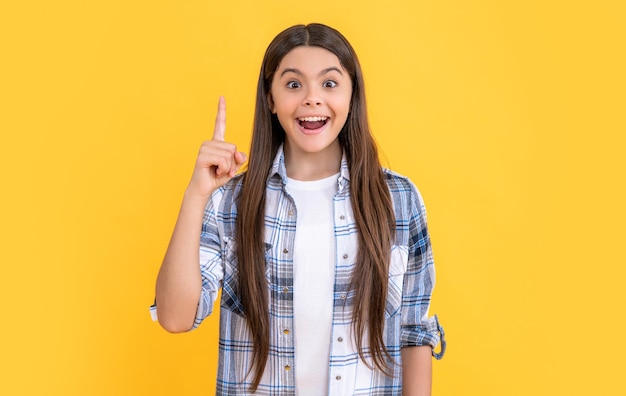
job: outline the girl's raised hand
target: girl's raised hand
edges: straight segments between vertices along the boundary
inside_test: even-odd
[[[246,159],[246,154],[238,151],[235,145],[224,141],[226,126],[226,106],[224,97],[219,97],[218,108],[215,124],[214,132],[211,140],[203,142],[199,151],[193,174],[187,190],[187,194],[191,194],[199,198],[208,199],[213,192],[232,178],[244,163]]]

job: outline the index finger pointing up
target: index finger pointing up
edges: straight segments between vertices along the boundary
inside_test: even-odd
[[[222,96],[220,96],[218,104],[218,108],[212,140],[224,141],[225,132],[226,128],[226,107],[225,98]]]

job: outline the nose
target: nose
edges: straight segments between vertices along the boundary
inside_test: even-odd
[[[314,87],[310,87],[306,92],[305,97],[304,95],[303,105],[309,107],[318,106],[322,104],[322,99],[318,88]]]

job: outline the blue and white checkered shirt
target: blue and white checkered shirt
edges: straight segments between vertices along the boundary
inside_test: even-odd
[[[334,211],[336,247],[334,297],[331,340],[330,351],[328,395],[336,396],[355,395],[400,395],[402,390],[401,347],[429,345],[434,349],[444,335],[436,316],[427,317],[435,278],[434,266],[423,201],[414,185],[406,178],[385,169],[385,176],[392,198],[396,219],[396,240],[392,248],[385,320],[384,341],[390,355],[399,363],[393,367],[393,377],[389,377],[377,370],[371,370],[359,357],[352,334],[352,311],[354,292],[348,289],[358,250],[357,232],[350,201],[349,174],[346,158],[342,159],[337,193],[334,198]],[[202,278],[202,290],[194,326],[198,326],[212,311],[220,286],[222,290],[220,308],[219,366],[217,376],[217,395],[248,395],[253,374],[246,376],[250,368],[253,345],[237,292],[237,260],[234,235],[237,210],[235,198],[241,191],[241,177],[237,177],[215,192],[204,213],[200,247],[200,262]],[[268,179],[265,213],[265,235],[270,323],[270,350],[268,362],[255,395],[295,395],[294,335],[293,296],[293,251],[296,229],[296,207],[284,188],[287,178],[282,147],[276,156]],[[369,349],[365,348],[365,357],[370,359]],[[298,390],[298,394],[306,394],[306,390]]]

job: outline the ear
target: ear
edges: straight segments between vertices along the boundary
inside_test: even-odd
[[[275,104],[274,103],[271,92],[270,91],[267,95],[267,99],[269,108],[272,113],[272,114],[276,114]]]

